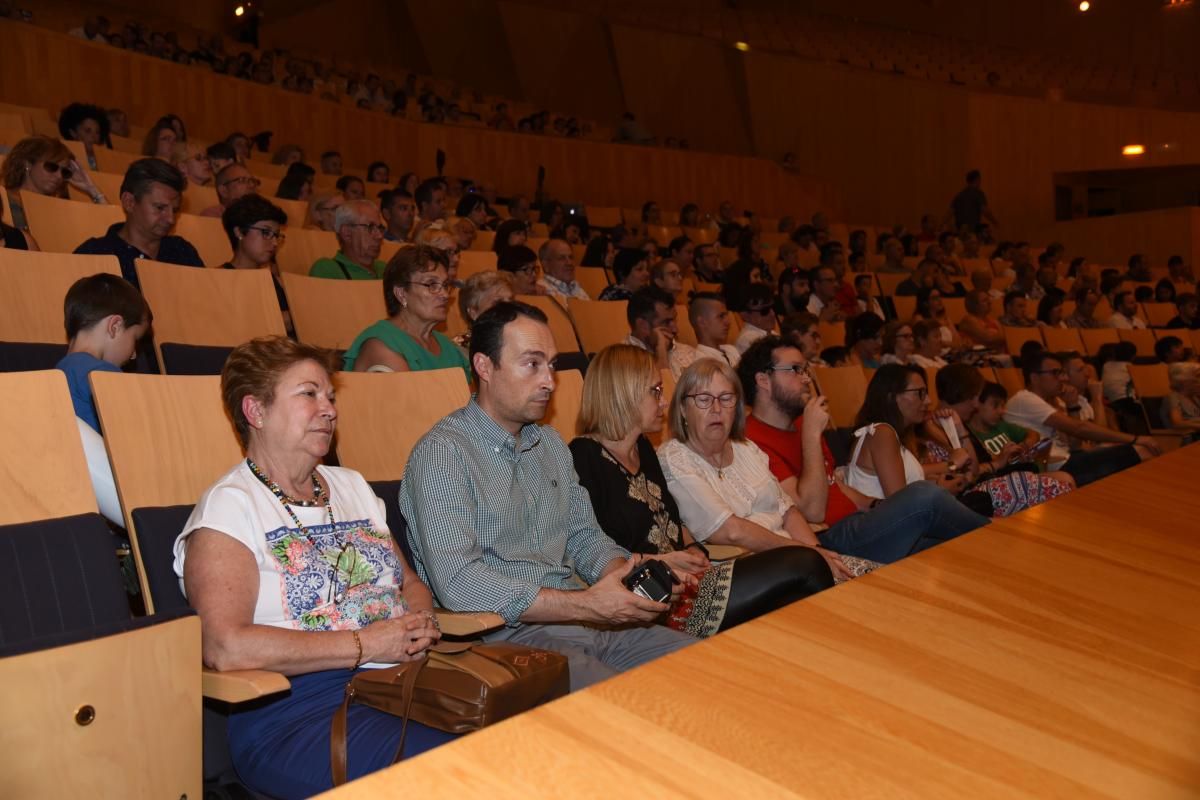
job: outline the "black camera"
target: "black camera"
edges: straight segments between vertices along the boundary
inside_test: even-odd
[[[664,603],[669,602],[671,595],[671,586],[678,580],[662,561],[654,559],[646,559],[624,578],[624,583],[629,590],[654,602]]]

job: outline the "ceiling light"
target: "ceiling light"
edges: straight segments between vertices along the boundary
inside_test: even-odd
[[[1090,2],[1087,0],[1083,0],[1079,3],[1078,8],[1080,12],[1087,12],[1090,8]]]
[[[738,41],[734,43],[734,48],[742,52],[747,52],[751,49],[747,42],[742,41]]]
[[[1140,144],[1130,144],[1123,147],[1122,151],[1122,155],[1127,156],[1139,156],[1145,154],[1145,146]]]

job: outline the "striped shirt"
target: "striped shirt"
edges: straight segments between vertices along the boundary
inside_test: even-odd
[[[417,444],[409,459],[400,494],[400,508],[407,522],[415,569],[442,607],[458,611],[494,611],[514,627],[542,589],[580,589],[579,576],[589,584],[596,582],[610,561],[630,556],[599,528],[586,490],[579,483],[570,452],[553,427],[527,424],[516,438],[502,428],[472,400],[469,404],[438,422]]]

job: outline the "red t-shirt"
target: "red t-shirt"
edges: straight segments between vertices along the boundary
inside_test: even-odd
[[[799,429],[783,430],[765,424],[752,415],[747,416],[745,434],[769,456],[769,467],[776,479],[782,481],[802,473],[803,465],[803,450],[802,435]],[[834,460],[827,444],[822,438],[822,449],[826,475],[829,485],[824,523],[831,526],[859,509],[841,489],[833,478]]]

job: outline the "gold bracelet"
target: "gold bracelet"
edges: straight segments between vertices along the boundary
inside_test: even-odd
[[[352,635],[357,648],[357,656],[351,669],[356,670],[360,667],[363,657],[363,649],[360,637],[357,630],[351,630]]]

